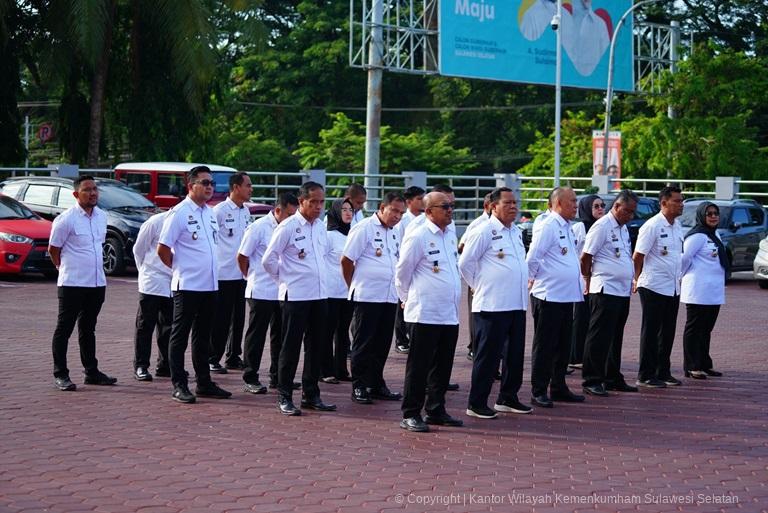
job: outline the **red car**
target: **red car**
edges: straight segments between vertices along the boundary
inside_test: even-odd
[[[51,277],[56,275],[56,270],[47,252],[52,225],[50,221],[43,219],[21,203],[0,193],[0,274],[16,274],[30,272],[40,272],[47,276]]]

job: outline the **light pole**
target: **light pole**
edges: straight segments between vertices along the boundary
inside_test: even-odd
[[[608,152],[609,140],[610,120],[613,95],[613,77],[614,55],[617,36],[626,18],[637,8],[644,5],[656,2],[661,0],[642,0],[629,8],[622,16],[617,24],[612,36],[610,47],[608,75],[605,101],[606,105],[603,148],[603,157],[602,166],[603,172],[607,173],[608,167]]]
[[[555,108],[555,126],[554,161],[554,187],[560,187],[560,157],[561,135],[561,100],[562,78],[562,30],[561,26],[562,12],[562,0],[557,0],[557,8],[556,13],[551,22],[551,26],[555,30],[556,36],[556,70],[555,85],[556,89]]]

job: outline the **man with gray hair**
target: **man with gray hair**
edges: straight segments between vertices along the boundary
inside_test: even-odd
[[[590,395],[607,396],[607,390],[626,392],[637,392],[637,388],[626,383],[620,371],[624,328],[629,314],[631,289],[634,272],[631,243],[626,224],[633,218],[637,207],[638,197],[634,192],[625,189],[618,194],[613,204],[611,211],[595,222],[587,234],[580,262],[582,274],[589,297],[591,316],[584,351],[584,359],[582,373],[584,391]]]

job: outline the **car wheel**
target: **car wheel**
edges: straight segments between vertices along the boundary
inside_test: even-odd
[[[122,274],[125,270],[124,248],[120,240],[114,237],[108,237],[103,246],[103,263],[105,274],[111,276]]]
[[[758,284],[761,289],[768,289],[768,280],[762,279],[758,280],[757,279]]]

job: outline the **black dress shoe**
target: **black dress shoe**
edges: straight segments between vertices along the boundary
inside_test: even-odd
[[[231,370],[243,370],[245,367],[244,362],[238,358],[237,360],[229,361],[225,362],[225,368]]]
[[[210,363],[209,366],[209,370],[211,373],[220,374],[227,374],[228,372],[227,370],[218,363]]]
[[[95,373],[85,376],[84,383],[86,384],[93,385],[108,386],[116,384],[118,378],[111,377],[99,371],[95,372]]]
[[[330,384],[339,384],[339,380],[336,378],[332,376],[328,376],[326,377],[322,377],[321,380],[323,383]]]
[[[685,377],[689,377],[695,379],[707,379],[707,374],[703,371],[694,370],[690,371],[685,371]]]
[[[429,427],[423,420],[420,416],[415,416],[417,417],[406,418],[400,421],[400,428],[413,432],[429,432]]]
[[[638,388],[634,386],[629,385],[623,381],[618,383],[611,383],[606,385],[605,388],[609,390],[621,392],[638,392]]]
[[[703,371],[707,376],[718,377],[722,377],[724,373],[715,370],[713,369],[707,369]]]
[[[463,421],[455,418],[451,416],[447,413],[443,413],[439,415],[432,415],[428,414],[425,418],[426,424],[439,425],[459,427],[463,426]]]
[[[565,391],[551,392],[550,396],[552,401],[559,402],[564,402],[577,403],[584,402],[586,398],[582,395],[576,394],[569,390],[563,390]]]
[[[639,387],[650,388],[666,388],[667,385],[664,381],[654,378],[643,380],[637,380],[635,384]]]
[[[57,388],[62,391],[76,391],[76,385],[72,382],[68,376],[66,377],[58,377],[54,379],[54,383]]]
[[[170,377],[171,375],[170,369],[162,367],[156,367],[155,370],[155,376],[158,377]]]
[[[531,396],[531,403],[537,406],[547,408],[552,408],[554,405],[552,401],[546,394],[541,394],[543,395]]]
[[[337,407],[333,404],[327,404],[322,401],[319,396],[311,399],[302,398],[301,405],[302,407],[319,411],[336,411]]]
[[[609,395],[602,383],[597,385],[593,385],[583,386],[583,390],[586,394],[591,395],[597,396],[604,397]]]
[[[371,398],[366,389],[362,388],[353,388],[351,398],[355,402],[361,404],[372,404],[373,402]]]
[[[669,376],[662,379],[662,381],[668,386],[681,386],[682,382],[674,377],[673,376]]]
[[[188,404],[196,403],[196,397],[189,390],[187,385],[177,385],[174,389],[172,396],[175,401]]]
[[[459,390],[459,384],[457,383],[449,383],[447,386],[446,390],[449,391],[455,391]]]
[[[280,398],[277,403],[279,411],[284,415],[289,416],[301,416],[301,410],[295,407],[295,406],[291,400],[287,398]]]
[[[244,392],[259,395],[266,394],[267,388],[258,381],[255,383],[244,383]]]
[[[402,394],[396,392],[392,392],[388,387],[385,386],[378,389],[370,389],[368,390],[370,398],[391,401],[398,401],[402,399]]]
[[[232,393],[225,390],[221,388],[214,382],[209,382],[211,383],[202,386],[198,384],[195,391],[198,396],[208,397],[220,399],[226,399],[231,397]]]
[[[409,346],[407,345],[400,344],[395,347],[395,352],[402,354],[408,354],[409,350]]]
[[[152,381],[153,379],[152,375],[149,372],[147,368],[143,367],[138,367],[134,373],[134,378],[138,381]]]

